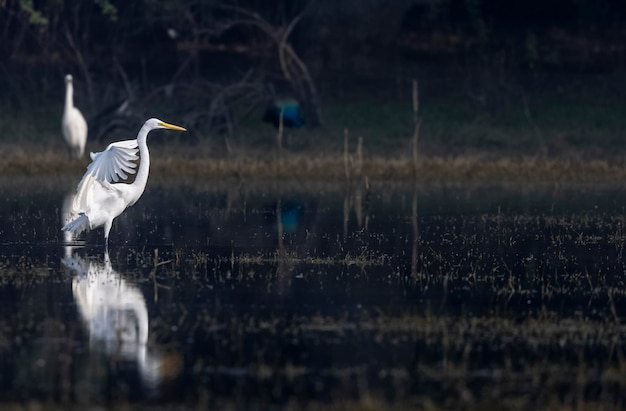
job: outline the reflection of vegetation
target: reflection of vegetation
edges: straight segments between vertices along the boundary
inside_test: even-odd
[[[598,212],[571,213],[557,210],[541,214],[532,211],[458,214],[431,211],[426,201],[420,202],[419,241],[415,266],[411,258],[413,232],[408,217],[412,210],[410,200],[385,207],[395,223],[382,222],[376,207],[368,230],[350,231],[344,237],[339,223],[333,236],[343,248],[339,251],[296,253],[285,240],[283,253],[276,252],[276,242],[257,252],[243,246],[202,246],[143,248],[120,246],[112,248],[111,258],[122,280],[146,296],[146,307],[151,313],[150,334],[157,344],[164,340],[173,353],[184,353],[184,386],[159,394],[178,402],[182,391],[190,403],[198,391],[205,390],[219,405],[234,403],[283,404],[292,400],[313,410],[332,403],[340,409],[411,409],[415,403],[430,403],[433,409],[488,409],[494,403],[512,410],[554,406],[564,410],[620,402],[626,387],[624,375],[626,295],[623,284],[626,217]],[[21,365],[19,390],[50,390],[44,377],[63,369],[64,396],[75,392],[88,403],[94,395],[76,369],[85,358],[72,355],[76,341],[81,341],[77,317],[66,319],[72,279],[44,249],[41,255],[8,252],[0,257],[0,306],[10,314],[0,318],[0,352],[5,363]],[[327,238],[328,231],[309,232],[306,236]],[[107,373],[109,361],[98,366]],[[250,390],[238,391],[243,384]]]
[[[308,409],[413,409],[415,404],[431,404],[431,409],[490,409],[492,403],[513,410],[556,408],[565,410],[620,403],[626,390],[624,375],[626,296],[624,289],[626,222],[622,209],[624,195],[621,183],[601,189],[595,184],[455,185],[372,181],[362,225],[358,220],[356,168],[349,173],[356,186],[346,187],[343,164],[340,183],[285,181],[182,179],[156,180],[143,208],[139,203],[122,222],[138,237],[118,238],[111,250],[112,263],[119,275],[114,284],[126,283],[142,293],[150,316],[150,343],[165,347],[171,358],[172,381],[182,366],[183,381],[172,389],[165,387],[157,393],[174,404],[186,397],[188,407],[201,409],[233,404],[232,409],[251,403],[270,409],[293,403]],[[85,403],[102,400],[85,375],[97,375],[101,386],[112,387],[111,408],[119,405],[136,392],[113,360],[89,355],[82,345],[87,337],[71,295],[72,275],[59,265],[60,245],[50,244],[46,236],[58,235],[61,190],[41,184],[41,177],[3,178],[3,246],[0,250],[0,365],[3,375],[17,375],[16,383],[0,393],[0,403],[9,389],[22,394],[63,390],[59,398]],[[301,209],[293,230],[283,230],[283,242],[277,241],[279,214],[295,204]],[[350,221],[344,229],[342,210],[346,203]],[[85,247],[85,253],[102,254],[102,247]],[[180,237],[165,237],[170,229]]]
[[[364,269],[368,267],[379,266],[383,266],[389,263],[389,257],[384,254],[362,250],[362,252],[356,255],[347,254],[343,256],[328,257],[310,256],[300,256],[295,253],[290,252],[284,253],[273,252],[267,255],[261,254],[252,254],[244,253],[237,256],[233,255],[229,258],[225,257],[218,257],[204,253],[194,254],[191,260],[192,265],[203,266],[214,263],[225,262],[243,264],[304,264],[314,266],[356,266]]]

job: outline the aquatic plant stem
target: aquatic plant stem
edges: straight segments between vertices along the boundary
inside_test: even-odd
[[[412,150],[413,172],[415,177],[417,176],[418,168],[418,146],[419,132],[422,120],[418,113],[419,107],[419,97],[418,82],[414,79],[413,81],[412,96],[413,114],[414,130],[412,142]]]

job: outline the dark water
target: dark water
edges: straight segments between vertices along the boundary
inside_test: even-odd
[[[18,409],[34,402],[48,409],[82,409],[90,405],[163,407],[172,409],[241,408],[416,407],[432,404],[444,408],[496,405],[512,409],[533,409],[551,404],[574,407],[592,403],[614,408],[624,405],[626,316],[624,244],[626,240],[625,191],[622,186],[494,185],[457,186],[374,183],[368,191],[361,185],[270,182],[212,182],[150,183],[141,201],[114,222],[108,255],[104,251],[101,228],[68,247],[59,230],[66,191],[55,186],[43,187],[28,180],[0,187],[0,404]]]

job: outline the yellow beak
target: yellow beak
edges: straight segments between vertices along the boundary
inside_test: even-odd
[[[170,129],[180,131],[187,131],[185,128],[175,125],[164,122],[160,122],[159,125],[168,129]]]

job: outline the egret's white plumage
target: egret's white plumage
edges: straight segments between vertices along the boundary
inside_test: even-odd
[[[148,133],[154,129],[163,128],[182,131],[186,131],[184,128],[164,122],[155,118],[151,118],[144,123],[137,136],[137,140],[129,140],[112,143],[101,153],[91,153],[92,163],[88,166],[87,171],[78,185],[72,204],[72,215],[76,216],[73,220],[64,225],[62,230],[74,234],[78,234],[85,230],[103,226],[105,242],[108,246],[108,239],[113,220],[118,216],[128,207],[136,203],[144,191],[148,178],[150,161],[147,140]],[[135,179],[132,183],[118,182],[137,172]],[[136,159],[139,159],[139,167],[137,168]]]
[[[66,90],[65,103],[62,121],[62,129],[63,135],[68,145],[73,156],[80,159],[83,155],[87,139],[87,134],[88,130],[86,121],[80,111],[74,106],[73,99],[73,77],[69,74],[65,76]]]
[[[75,272],[72,282],[72,292],[80,315],[88,327],[90,346],[97,348],[104,348],[106,353],[112,356],[121,355],[124,359],[137,362],[142,378],[150,388],[156,387],[163,371],[161,355],[155,350],[148,350],[149,316],[145,299],[139,288],[125,280],[122,275],[112,268],[108,253],[104,253],[104,261],[97,258],[82,258],[70,252],[62,261],[67,268]]]

